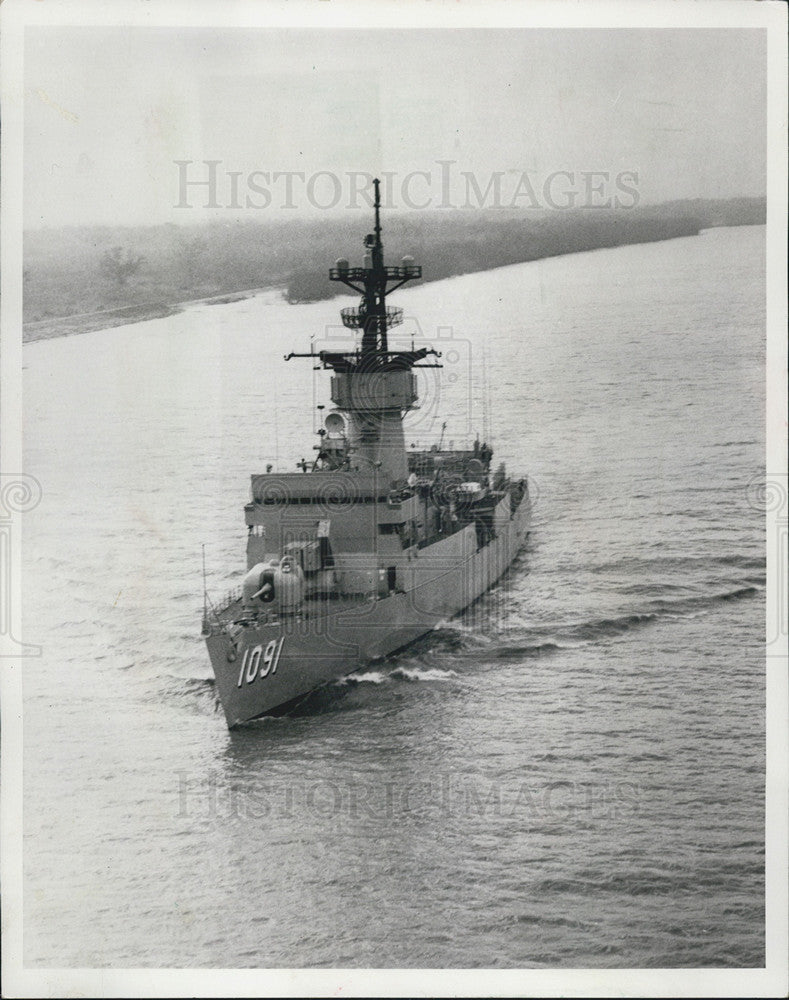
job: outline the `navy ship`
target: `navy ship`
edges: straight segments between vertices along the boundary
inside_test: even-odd
[[[330,371],[333,409],[324,417],[315,461],[297,463],[300,472],[252,474],[250,500],[243,509],[248,530],[247,570],[240,588],[215,607],[205,593],[203,630],[221,702],[229,728],[268,714],[287,714],[310,692],[403,647],[469,606],[503,575],[528,536],[531,512],[527,479],[509,479],[502,464],[491,473],[492,448],[477,439],[466,449],[443,448],[443,440],[425,449],[406,447],[403,419],[418,404],[416,367],[442,367],[435,349],[390,350],[388,331],[402,322],[402,310],[388,304],[388,293],[423,275],[421,267],[405,256],[398,266],[385,265],[381,233],[379,180],[374,180],[374,232],[364,237],[364,256],[361,268],[339,259],[328,275],[362,296],[358,306],[341,309],[342,325],[350,329],[348,350],[293,353],[284,358],[310,358],[316,368]]]

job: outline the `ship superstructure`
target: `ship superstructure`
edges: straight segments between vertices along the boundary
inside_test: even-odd
[[[316,367],[331,371],[331,398],[335,407],[325,418],[314,463],[299,462],[300,472],[254,474],[244,516],[248,527],[247,570],[241,589],[217,609],[206,599],[203,628],[228,726],[276,711],[284,711],[314,688],[353,671],[404,646],[473,602],[505,571],[528,535],[530,508],[526,479],[509,480],[502,465],[491,477],[492,448],[477,439],[468,449],[407,449],[402,418],[417,402],[416,367],[440,367],[438,351],[427,348],[391,351],[387,332],[402,321],[402,310],[387,304],[387,294],[422,275],[421,267],[405,256],[397,267],[385,265],[381,235],[379,182],[375,179],[375,231],[365,237],[363,264],[355,268],[342,258],[330,270],[330,279],[344,284],[360,295],[359,306],[341,309],[342,324],[360,335],[351,350],[292,353],[285,358],[311,358]]]

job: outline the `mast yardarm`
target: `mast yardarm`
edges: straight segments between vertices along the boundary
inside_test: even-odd
[[[343,373],[395,370],[408,370],[429,354],[438,355],[433,349],[423,348],[417,351],[406,352],[389,350],[387,331],[402,322],[402,309],[386,305],[387,295],[409,281],[422,278],[422,268],[409,257],[403,257],[400,266],[387,266],[384,261],[380,219],[380,182],[378,178],[373,180],[375,220],[374,232],[366,235],[363,242],[365,252],[362,267],[351,267],[346,259],[339,259],[329,273],[330,280],[341,282],[361,295],[360,305],[341,309],[341,318],[345,328],[362,330],[361,347],[353,352],[337,353],[322,351],[317,354],[290,353],[285,360],[295,357],[316,357],[327,367]]]

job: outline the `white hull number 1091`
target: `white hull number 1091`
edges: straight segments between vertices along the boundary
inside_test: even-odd
[[[278,640],[274,638],[266,645],[264,652],[262,644],[245,649],[242,659],[238,678],[237,687],[241,687],[243,682],[251,683],[259,676],[263,678],[276,672],[284,640],[284,636]]]

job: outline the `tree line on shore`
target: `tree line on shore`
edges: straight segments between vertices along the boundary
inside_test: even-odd
[[[69,227],[57,230],[29,230],[24,237],[24,321],[30,323],[94,312],[158,304],[169,304],[269,287],[280,287],[290,302],[317,301],[343,292],[342,287],[328,281],[328,269],[338,257],[347,257],[353,266],[362,265],[362,241],[371,221],[357,212],[341,217],[264,223],[247,220],[222,220],[189,227],[169,224],[147,227]],[[397,263],[402,255],[409,254],[422,264],[425,281],[569,253],[689,236],[709,227],[763,224],[767,209],[763,198],[683,201],[626,209],[586,209],[530,211],[496,209],[429,211],[387,216],[384,235],[388,263]]]

